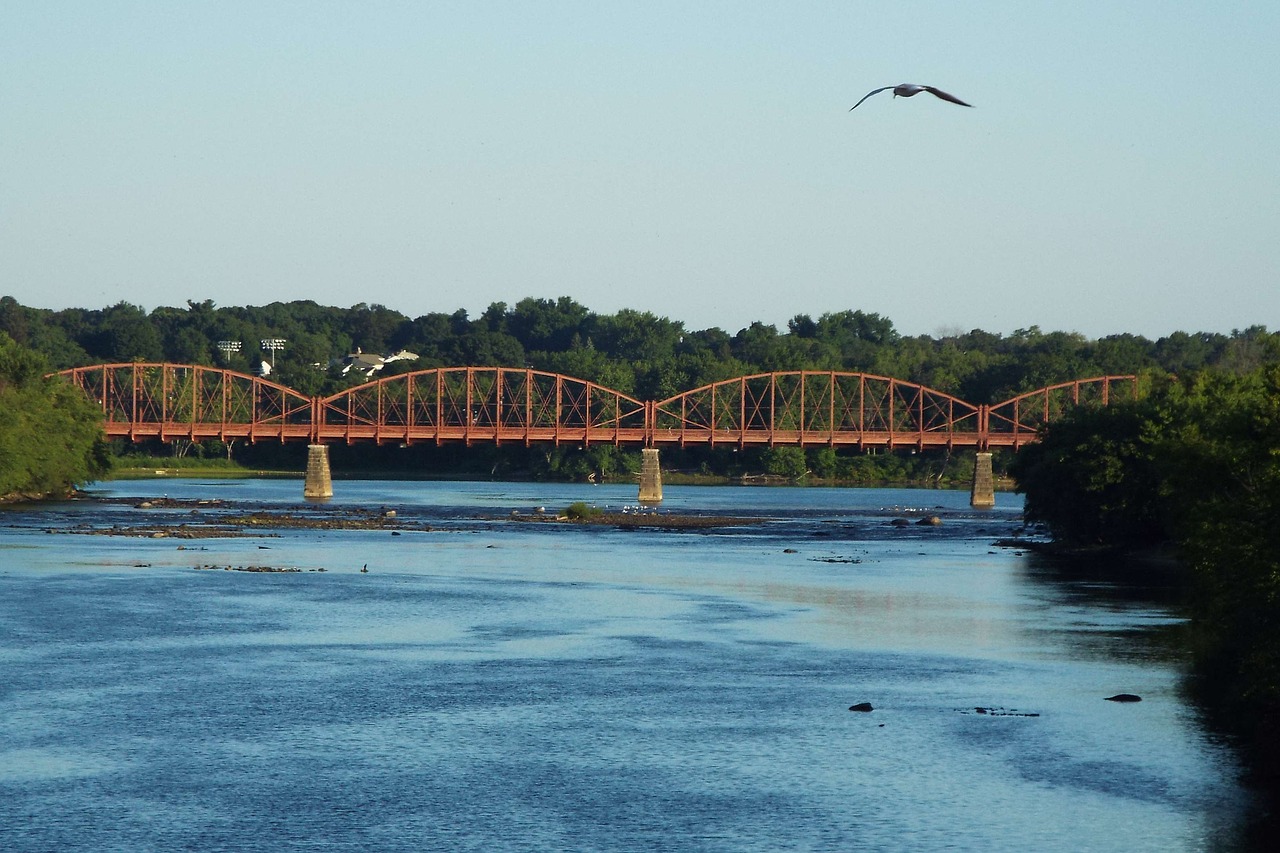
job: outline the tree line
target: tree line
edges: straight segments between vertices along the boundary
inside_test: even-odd
[[[386,355],[407,350],[417,357],[387,364],[380,376],[444,366],[527,367],[592,381],[641,399],[661,399],[717,381],[755,373],[786,370],[832,370],[870,373],[921,384],[975,403],[997,401],[1058,382],[1095,375],[1150,372],[1183,375],[1206,369],[1238,374],[1280,361],[1280,335],[1257,326],[1227,334],[1176,332],[1155,340],[1125,333],[1092,340],[1076,333],[1022,329],[1006,335],[977,330],[913,336],[900,334],[888,318],[859,310],[795,315],[783,329],[758,321],[732,333],[719,328],[690,329],[680,321],[632,309],[600,314],[570,298],[525,298],[512,305],[493,303],[475,318],[463,310],[410,317],[380,304],[331,307],[304,300],[243,307],[220,307],[210,300],[148,310],[124,301],[105,308],[36,309],[0,296],[0,332],[39,354],[51,370],[102,363],[143,361],[200,364],[252,372],[264,362],[274,363],[271,378],[307,394],[328,395],[367,380],[362,373],[342,371],[340,359],[358,350]],[[807,476],[858,484],[962,481],[970,475],[967,456],[879,454],[878,459],[843,451],[778,447],[739,453],[695,450],[664,454],[664,465],[730,477],[753,471],[793,479]],[[635,453],[600,447],[581,453],[572,448],[506,449],[490,454],[471,447],[465,454],[421,448],[399,453],[347,450],[339,454],[360,467],[412,467],[461,473],[543,477],[630,476],[637,462]],[[298,448],[261,445],[236,450],[251,464],[297,467]],[[223,456],[225,448],[209,445],[194,452]],[[268,350],[263,342],[282,339],[281,349]]]
[[[385,355],[407,349],[419,358],[389,364],[386,373],[450,366],[528,367],[589,380],[642,399],[661,399],[702,385],[757,372],[804,369],[867,372],[917,383],[975,402],[996,402],[1027,390],[1086,376],[1159,370],[1177,375],[1209,368],[1241,373],[1280,359],[1280,335],[1257,326],[1227,334],[1176,332],[1156,340],[1125,333],[1092,340],[1076,333],[1023,329],[1004,335],[977,330],[928,336],[902,336],[887,317],[857,310],[794,316],[783,329],[758,321],[732,334],[719,328],[689,329],[680,321],[633,310],[599,314],[570,298],[524,298],[512,306],[497,301],[473,319],[465,310],[429,313],[413,318],[379,304],[358,304],[349,308],[325,307],[311,301],[277,302],[257,307],[218,307],[210,300],[147,310],[124,301],[103,309],[71,308],[56,311],[26,307],[0,296],[0,331],[44,356],[53,370],[106,362],[159,361],[229,367],[251,373],[262,361],[275,362],[272,378],[308,394],[332,394],[364,379],[333,368],[336,361],[357,350]],[[262,342],[282,338],[284,348],[270,352]],[[223,340],[239,346],[238,352],[218,348]]]

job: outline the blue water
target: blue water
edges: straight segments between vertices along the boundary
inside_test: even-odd
[[[1247,804],[1231,754],[1206,732],[1180,691],[1183,663],[1160,637],[1179,618],[1158,591],[1065,577],[1029,553],[992,544],[1021,526],[1019,499],[1003,493],[994,512],[970,511],[964,492],[670,487],[661,511],[760,516],[762,524],[713,531],[630,531],[511,520],[581,500],[632,510],[634,486],[339,481],[328,505],[304,504],[300,482],[165,480],[107,483],[97,494],[126,501],[12,508],[0,515],[0,849],[17,851],[546,850],[1231,850]],[[225,508],[136,509],[138,499],[163,496],[314,515],[367,508],[431,530],[264,530],[245,538],[189,539],[64,534],[68,529],[214,520]],[[296,574],[224,571],[252,565],[297,568]],[[943,518],[939,527],[890,525],[927,514]],[[1135,705],[1103,701],[1118,691],[1142,695]],[[873,713],[847,710],[867,700]]]

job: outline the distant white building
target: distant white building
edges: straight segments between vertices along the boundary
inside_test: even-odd
[[[371,378],[388,364],[403,360],[417,360],[419,355],[406,350],[402,350],[390,356],[384,356],[363,352],[358,346],[355,352],[342,359],[342,374],[346,375],[353,371],[361,373],[367,378]]]
[[[417,360],[420,356],[417,354],[403,349],[393,355],[387,356],[384,360],[384,364],[402,360]]]

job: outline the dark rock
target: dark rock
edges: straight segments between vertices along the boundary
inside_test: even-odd
[[[783,553],[790,554],[798,553],[796,549],[791,548],[787,548],[783,550]]]
[[[912,523],[908,519],[902,518],[894,518],[889,524],[896,527],[903,527],[908,526]]]
[[[1142,701],[1140,696],[1133,694],[1125,693],[1121,693],[1112,696],[1106,697],[1106,701],[1129,703],[1138,702]]]
[[[849,711],[864,712],[870,712],[874,710],[870,702],[861,702],[849,707]]]
[[[1039,713],[1034,713],[1021,712],[1015,709],[1008,709],[1000,707],[994,707],[976,706],[970,711],[967,709],[957,709],[962,713],[968,714],[969,713],[993,717],[1040,717]]]

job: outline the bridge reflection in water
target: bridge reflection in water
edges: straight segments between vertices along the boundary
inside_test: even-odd
[[[696,388],[659,401],[644,401],[587,380],[529,369],[490,367],[436,368],[381,378],[326,397],[312,397],[264,378],[220,368],[168,363],[127,363],[73,368],[60,372],[102,407],[105,435],[138,441],[149,439],[304,441],[323,450],[329,442],[551,444],[640,446],[654,452],[652,470],[657,477],[656,450],[662,447],[774,446],[876,448],[972,448],[985,455],[989,471],[991,447],[1017,448],[1038,438],[1041,428],[1075,405],[1108,405],[1119,393],[1130,399],[1137,393],[1136,376],[1101,376],[1061,383],[1021,394],[996,404],[974,404],[916,383],[864,373],[827,371],[784,371],[743,376]]]

